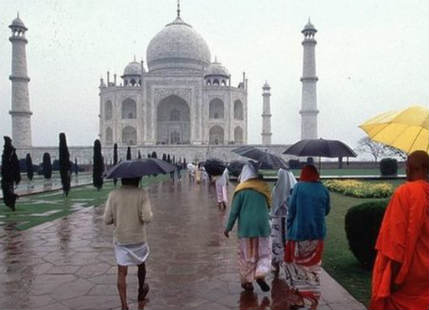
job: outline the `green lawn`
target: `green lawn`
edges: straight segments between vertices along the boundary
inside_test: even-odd
[[[364,202],[376,199],[360,199],[346,196],[331,192],[331,213],[326,217],[327,227],[327,237],[325,241],[325,247],[323,259],[323,266],[327,272],[343,286],[357,299],[365,305],[367,305],[370,297],[370,290],[371,272],[362,268],[349,249],[344,227],[344,220],[347,210],[351,207]],[[387,181],[392,184],[395,188],[404,182],[400,180]]]
[[[0,226],[9,226],[19,230],[24,230],[35,226],[70,214],[83,208],[100,205],[105,202],[108,194],[113,188],[113,182],[106,182],[101,190],[97,191],[92,185],[72,188],[67,199],[63,196],[62,191],[49,192],[33,195],[21,197],[17,200],[16,211],[12,211],[0,201]],[[165,175],[160,175],[156,177],[145,177],[142,181],[143,186],[162,181],[170,177]]]

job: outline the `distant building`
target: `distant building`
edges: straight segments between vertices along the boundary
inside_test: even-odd
[[[266,81],[262,88],[263,90],[262,97],[263,95],[263,103],[262,124],[262,134],[261,132],[262,140],[262,144],[265,145],[270,145],[271,143],[271,135],[272,137],[271,128],[271,119],[272,113],[271,115],[270,98],[271,94],[270,90],[271,88],[270,86]]]
[[[186,144],[198,145],[203,144],[215,145],[247,143],[247,81],[244,77],[237,87],[231,86],[231,76],[227,69],[216,60],[211,63],[211,55],[207,43],[190,25],[184,22],[180,16],[180,9],[178,9],[176,19],[164,27],[150,42],[146,54],[148,71],[144,67],[143,62],[132,61],[126,66],[119,84],[115,75],[112,82],[108,72],[107,81],[100,80],[100,135],[103,146],[110,146],[117,142],[119,146],[135,145]]]
[[[27,74],[26,45],[28,42],[24,33],[28,30],[18,15],[9,26],[12,33],[9,39],[12,45],[12,71],[9,78],[11,81],[12,86],[11,99],[11,108],[10,113],[12,120],[12,139],[15,147],[32,147],[31,124],[31,119],[32,113],[30,110],[28,84],[30,80]]]
[[[302,32],[305,38],[302,42],[303,48],[303,74],[301,79],[302,83],[302,101],[300,113],[301,115],[301,139],[318,139],[318,125],[317,116],[319,112],[317,108],[317,93],[316,86],[318,79],[316,75],[315,48],[317,42],[314,37],[317,31],[309,19]]]

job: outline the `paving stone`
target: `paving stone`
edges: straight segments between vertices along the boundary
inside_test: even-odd
[[[289,308],[294,298],[284,280],[267,278],[272,288],[271,292],[263,293],[255,284],[255,290],[252,294],[243,293],[239,282],[237,252],[237,238],[235,234],[229,239],[224,238],[223,229],[227,212],[219,212],[215,203],[214,193],[207,194],[206,186],[191,185],[185,182],[179,186],[167,182],[150,187],[154,218],[148,226],[148,237],[151,253],[147,262],[147,282],[151,287],[145,303],[145,310],[202,309],[261,309],[284,310]],[[93,209],[84,209],[64,218],[21,232],[7,230],[0,238],[0,257],[4,263],[0,267],[0,309],[121,309],[116,286],[117,269],[112,242],[112,226],[106,227],[102,221],[103,207]],[[323,310],[344,309],[359,310],[365,308],[324,271],[322,275],[322,297],[319,308]],[[137,309],[137,292],[138,288],[137,267],[133,266],[128,269],[127,284],[128,299],[131,309]]]

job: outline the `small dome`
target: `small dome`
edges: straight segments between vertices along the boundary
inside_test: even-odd
[[[303,31],[302,29],[302,33],[307,32],[317,32],[316,28],[314,26],[311,22],[310,19],[309,19],[307,24],[305,25]]]
[[[131,62],[125,67],[123,76],[133,76],[137,75],[140,76],[142,72],[141,71],[141,63],[138,62],[134,60],[134,61]]]
[[[20,18],[18,14],[17,17],[14,19],[9,27],[10,28],[14,27],[15,28],[21,28],[27,30],[27,29],[23,22]]]
[[[263,86],[263,89],[269,89],[267,90],[271,89],[271,88],[267,81],[266,80]]]
[[[201,70],[210,64],[210,51],[208,46],[204,39],[190,25],[186,23],[178,16],[172,23],[166,25],[164,29],[159,32],[150,42],[147,49],[147,60],[149,71],[161,69],[180,69]]]
[[[208,76],[219,76],[230,77],[230,74],[228,70],[220,63],[215,60],[215,62],[211,63],[207,68],[205,73],[205,77]]]

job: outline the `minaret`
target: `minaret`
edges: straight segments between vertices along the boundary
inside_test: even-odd
[[[270,101],[270,97],[271,95],[270,90],[271,88],[267,82],[266,81],[262,88],[263,90],[262,97],[263,95],[263,103],[262,124],[262,134],[261,132],[262,140],[262,144],[265,145],[270,145],[271,143],[271,135],[272,137],[271,128],[271,120]]]
[[[12,84],[11,105],[11,111],[9,112],[12,118],[12,137],[14,146],[18,148],[28,147],[32,147],[31,130],[31,117],[32,113],[30,110],[28,86],[30,79],[27,75],[26,49],[27,40],[25,36],[27,29],[18,14],[17,18],[13,20],[11,25],[8,27],[11,29],[12,33],[9,39],[12,44],[12,72],[9,78]]]
[[[315,54],[315,46],[317,43],[314,37],[317,31],[311,23],[310,18],[302,31],[304,38],[302,43],[303,47],[303,75],[301,79],[302,85],[302,103],[300,112],[301,116],[301,139],[317,139],[318,135],[317,114],[319,113],[317,106],[316,84],[318,80],[316,75]]]

